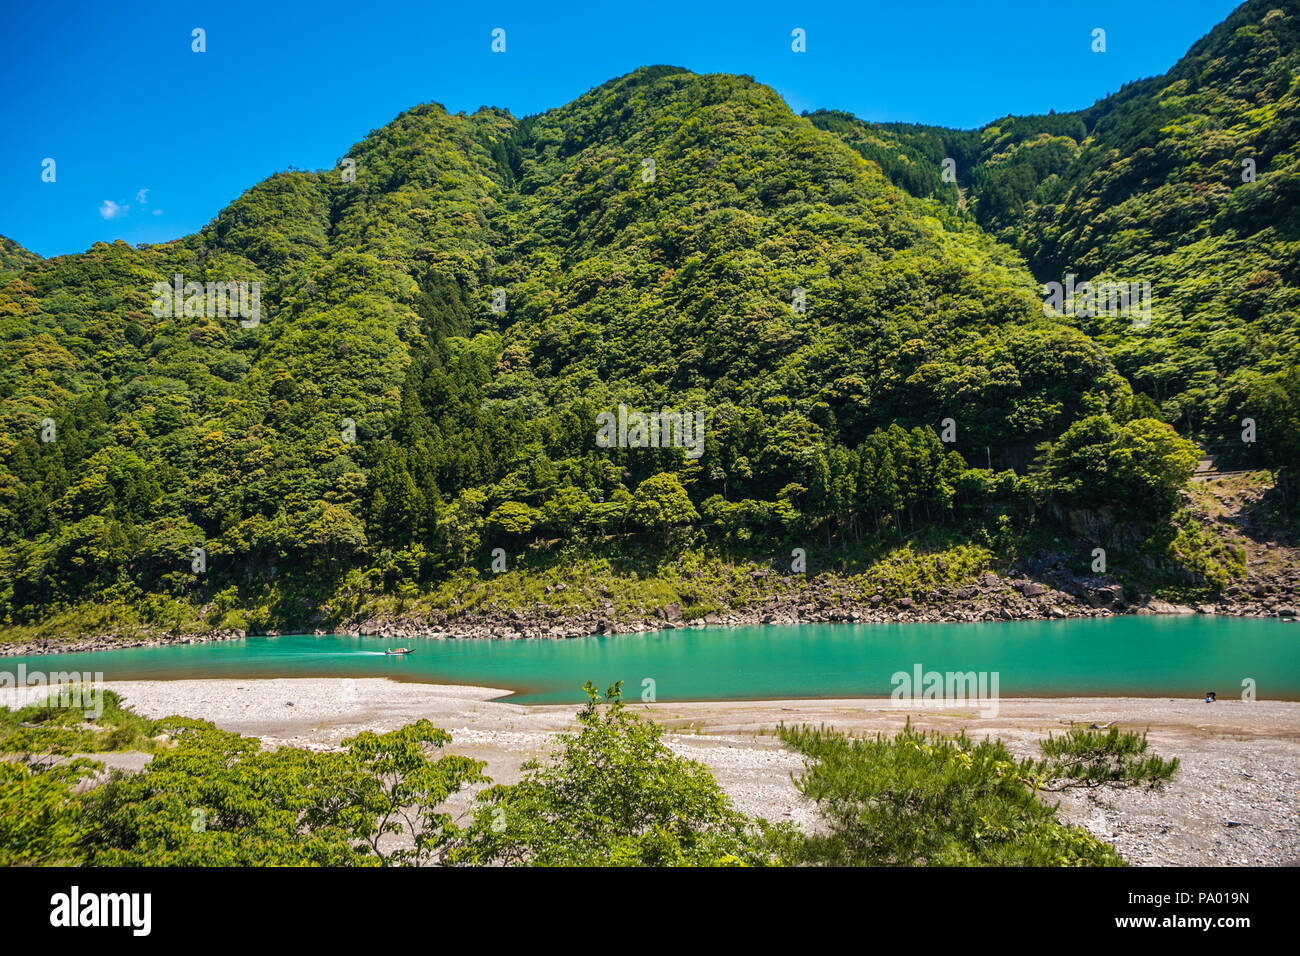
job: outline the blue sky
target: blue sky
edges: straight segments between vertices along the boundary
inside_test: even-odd
[[[606,80],[646,64],[667,63],[702,72],[746,73],[778,90],[795,111],[837,107],[865,118],[973,127],[1004,115],[1082,109],[1131,80],[1163,72],[1238,4],[1233,0],[1030,0],[858,2],[844,4],[614,0],[591,4],[382,2],[182,2],[50,3],[10,4],[0,28],[0,81],[4,136],[0,144],[0,180],[9,185],[0,204],[0,233],[45,256],[81,251],[98,241],[158,242],[194,232],[249,186],[282,169],[331,167],[358,139],[416,103],[435,100],[453,111],[500,105],[521,116],[563,104]],[[806,30],[807,53],[791,52],[791,30]],[[506,29],[506,53],[491,53],[491,32]],[[1106,29],[1107,52],[1093,54],[1091,32]],[[206,53],[191,51],[193,28],[206,30]],[[55,182],[42,182],[42,162],[55,159]]]

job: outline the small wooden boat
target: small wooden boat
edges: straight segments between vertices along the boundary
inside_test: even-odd
[[[384,651],[385,655],[404,655],[413,653],[413,650],[409,648],[399,648],[395,649],[387,649]]]

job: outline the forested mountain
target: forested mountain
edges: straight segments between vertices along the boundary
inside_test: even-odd
[[[26,269],[32,267],[42,261],[40,256],[25,249],[10,239],[0,236],[0,280],[7,280]]]
[[[1225,116],[1214,70],[1159,100],[1150,80],[1077,117],[1040,118],[958,136],[973,216],[930,164],[954,151],[941,130],[886,128],[906,162],[867,149],[879,136],[843,113],[797,118],[774,92],[751,79],[652,66],[609,82],[564,107],[520,120],[497,108],[452,115],[433,103],[414,108],[354,146],[331,171],[281,173],[249,190],[195,236],[137,249],[120,242],[44,261],[5,241],[0,274],[0,622],[18,625],[88,603],[166,617],[188,607],[210,626],[336,622],[365,593],[411,594],[468,568],[485,574],[498,547],[512,560],[565,548],[699,547],[761,556],[797,545],[829,551],[940,527],[955,538],[1000,546],[1075,507],[1147,529],[1172,515],[1197,452],[1156,415],[1190,432],[1175,403],[1210,369],[1202,406],[1260,384],[1224,384],[1233,371],[1262,377],[1294,365],[1294,216],[1251,211],[1287,188],[1295,142],[1258,131],[1286,127],[1296,92],[1264,56],[1238,93],[1258,101],[1255,124],[1224,138],[1212,160],[1190,154],[1217,139],[1164,132],[1165,113]],[[1039,283],[1018,253],[983,227],[1020,247],[1040,271],[1078,257],[1077,271],[1159,272],[1153,333],[1178,346],[1160,390],[1148,386],[1146,340],[1044,313]],[[705,415],[701,447],[609,447],[598,438],[599,415],[618,407]],[[1176,226],[1141,211],[1170,204],[1155,186],[1191,196],[1250,142],[1260,175]],[[209,307],[159,309],[158,297],[179,275],[182,283],[259,283],[260,311],[251,318]],[[1021,205],[995,206],[998,158],[1021,147],[1052,156]],[[1171,293],[1175,264],[1195,277],[1208,255],[1231,288]],[[1294,52],[1293,18],[1246,26],[1251,46],[1275,42]],[[1130,140],[1144,172],[1114,178]],[[1241,265],[1229,253],[1248,247],[1271,258]],[[1155,400],[1137,397],[1115,361]]]
[[[974,131],[860,122],[842,113],[820,113],[809,117],[879,163],[894,184],[952,207],[961,204],[987,230],[1021,251],[1040,282],[1060,282],[1071,272],[1080,280],[1152,283],[1151,325],[1138,328],[1123,315],[1080,318],[1077,325],[1105,346],[1134,389],[1158,402],[1164,419],[1237,463],[1276,465],[1295,458],[1300,385],[1292,371],[1300,362],[1300,154],[1300,4],[1278,0],[1250,0],[1200,41],[1167,74],[1133,83],[1079,113],[1006,118]],[[1253,444],[1241,442],[1242,417],[1256,418],[1262,436]],[[956,183],[942,181],[943,159],[955,159]]]

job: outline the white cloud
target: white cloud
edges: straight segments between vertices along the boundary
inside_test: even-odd
[[[147,204],[147,195],[149,191],[149,188],[142,188],[137,192],[136,197],[137,201],[142,204]]]
[[[162,214],[162,210],[160,209],[153,209],[152,212],[153,216],[157,216]]]
[[[107,220],[111,220],[125,216],[129,211],[129,205],[120,205],[111,200],[106,199],[100,207],[99,212],[102,217]]]

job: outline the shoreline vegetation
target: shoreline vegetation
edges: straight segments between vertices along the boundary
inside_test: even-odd
[[[1095,789],[1161,791],[1176,777],[1181,761],[1150,752],[1146,733],[1076,726],[1037,741],[1038,755],[1016,757],[1001,740],[918,729],[909,721],[897,733],[864,736],[780,721],[773,738],[804,761],[794,787],[818,814],[811,829],[741,811],[705,763],[682,756],[667,744],[664,725],[627,707],[617,681],[602,694],[589,680],[576,720],[552,733],[541,754],[523,757],[512,783],[485,774],[489,762],[450,751],[454,736],[424,716],[391,731],[364,730],[330,747],[265,746],[261,738],[225,731],[212,721],[172,714],[153,721],[132,711],[114,691],[94,718],[50,701],[0,713],[0,754],[19,757],[0,762],[0,797],[6,805],[27,791],[41,794],[37,812],[0,820],[0,864],[159,865],[373,865],[763,866],[807,864],[1119,866],[1123,856],[1083,828],[1061,822],[1049,794]],[[137,767],[112,769],[83,755],[87,752],[142,756]],[[908,787],[914,799],[899,803],[895,794]]]
[[[1198,526],[1209,526],[1218,538],[1213,548],[1201,547],[1201,582],[1170,573],[1157,562],[1131,562],[1141,573],[1090,574],[1085,543],[1048,540],[1028,557],[1009,560],[988,547],[939,541],[909,542],[874,556],[832,554],[841,567],[798,574],[776,562],[729,558],[688,546],[663,559],[650,552],[629,556],[560,551],[499,574],[467,569],[425,591],[353,593],[345,589],[312,608],[310,600],[281,595],[279,603],[312,609],[287,621],[267,608],[232,607],[218,600],[197,609],[185,601],[81,604],[29,625],[0,627],[0,657],[235,640],[255,636],[332,633],[393,639],[564,639],[700,626],[740,626],[836,623],[922,623],[1039,620],[1142,614],[1211,614],[1296,621],[1300,613],[1300,549],[1277,540],[1256,540],[1233,526],[1242,482],[1235,485],[1200,491]]]
[[[1018,565],[1001,574],[972,565],[955,580],[944,580],[951,566],[945,555],[908,555],[911,584],[870,580],[869,576],[825,573],[809,580],[756,564],[714,565],[713,589],[690,574],[627,580],[623,591],[605,562],[578,565],[570,580],[518,572],[501,580],[474,581],[448,606],[437,606],[438,592],[409,607],[380,607],[324,629],[318,620],[266,630],[231,628],[156,630],[147,625],[68,639],[23,636],[23,628],[0,629],[0,656],[22,656],[236,640],[246,637],[333,633],[401,640],[456,639],[550,640],[628,634],[696,626],[743,626],[839,623],[947,623],[1060,619],[1125,615],[1209,614],[1297,621],[1300,599],[1292,580],[1233,587],[1217,595],[1133,594],[1112,576],[1076,576],[1063,566],[1034,560],[1034,573]],[[608,585],[575,584],[584,570],[610,578]]]
[[[423,566],[430,557],[421,547],[383,552],[373,566],[325,579],[305,574],[288,553],[271,559],[264,571],[226,587],[182,585],[174,591],[147,591],[123,581],[90,597],[55,604],[39,615],[0,616],[0,656],[235,639],[258,635],[343,633],[398,638],[568,638],[683,626],[828,623],[1011,621],[1136,613],[1194,613],[1295,619],[1300,601],[1300,532],[1272,475],[1258,471],[1195,476],[1178,495],[1178,507],[1159,522],[1122,533],[1107,510],[1070,512],[1066,523],[971,535],[963,528],[922,528],[909,535],[769,538],[722,547],[703,530],[677,529],[655,542],[633,533],[584,540],[540,539],[509,555],[496,548],[489,568],[473,562],[431,577]]]
[[[982,720],[963,708],[920,712],[895,709],[887,699],[864,699],[627,703],[626,710],[662,727],[661,742],[677,757],[705,766],[736,811],[750,817],[824,833],[825,816],[796,786],[806,760],[782,738],[780,727],[830,727],[857,740],[892,739],[910,725],[917,733],[1001,741],[1015,762],[1042,757],[1042,742],[1075,729],[1146,736],[1155,755],[1180,762],[1179,773],[1158,792],[1146,788],[1078,787],[1059,794],[1040,787],[1041,799],[1054,807],[1061,824],[1081,828],[1110,846],[1130,865],[1288,865],[1300,858],[1296,831],[1276,824],[1296,812],[1295,774],[1300,773],[1297,702],[1222,700],[1211,706],[1199,701],[1134,698],[1005,699],[997,717]],[[304,760],[306,753],[342,753],[347,740],[370,731],[381,739],[424,719],[452,737],[435,753],[482,763],[494,785],[511,786],[527,776],[523,765],[553,755],[560,736],[575,729],[574,704],[518,705],[491,688],[408,684],[385,679],[300,678],[109,682],[121,701],[106,710],[106,731],[120,726],[115,744],[81,751],[105,766],[96,783],[115,771],[138,773],[160,754],[176,754],[177,740],[157,737],[153,723],[183,712],[188,726],[206,724],[260,743],[261,753],[282,752],[281,760]],[[443,809],[462,824],[490,801],[477,799],[482,785],[472,785],[449,798]],[[880,769],[883,777],[860,779],[853,788],[867,798],[880,783],[893,787],[910,779],[908,768],[889,759]],[[41,688],[0,689],[0,707],[31,707]],[[379,844],[384,854],[410,844],[394,836]],[[188,840],[190,812],[187,808],[175,833]],[[899,832],[887,820],[878,832]]]
[[[216,642],[293,634],[337,634],[398,640],[558,640],[598,636],[623,636],[653,631],[706,626],[744,627],[757,625],[1004,622],[1130,615],[1216,615],[1300,622],[1295,593],[1265,603],[1250,593],[1222,596],[1218,600],[1180,603],[1149,596],[1129,604],[1120,584],[1087,585],[1081,594],[1053,588],[1024,577],[1011,577],[988,572],[967,587],[944,587],[933,598],[903,598],[887,608],[869,599],[855,603],[844,600],[845,579],[814,580],[803,587],[769,595],[759,606],[701,613],[684,611],[680,602],[668,602],[657,610],[640,616],[613,616],[599,609],[563,610],[544,605],[529,613],[521,609],[450,613],[437,610],[427,617],[401,614],[378,616],[330,630],[307,626],[261,631],[226,630],[163,632],[149,630],[66,639],[34,639],[0,646],[0,657],[29,656]]]

